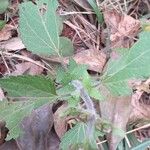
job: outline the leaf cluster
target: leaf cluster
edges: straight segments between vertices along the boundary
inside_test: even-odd
[[[0,86],[5,92],[7,90],[9,101],[3,100],[5,101],[0,102],[0,118],[6,121],[7,125],[10,130],[10,137],[15,138],[20,135],[19,122],[34,109],[46,103],[55,101],[59,98],[63,96],[63,100],[68,100],[69,108],[76,108],[80,101],[80,95],[72,85],[71,82],[74,80],[80,80],[91,98],[98,100],[104,100],[104,98],[97,87],[95,87],[96,81],[87,73],[87,66],[83,65],[78,65],[75,61],[71,59],[67,68],[58,68],[56,80],[55,82],[48,77],[40,76],[23,76],[4,78],[0,79]],[[49,56],[56,56],[60,57],[73,55],[73,45],[71,41],[65,37],[60,37],[63,26],[63,20],[57,15],[56,11],[58,7],[58,3],[57,0],[36,0],[35,3],[30,2],[25,2],[20,5],[20,13],[19,29],[21,38],[27,49],[35,54]],[[144,32],[139,35],[139,40],[117,60],[110,60],[106,70],[100,78],[99,84],[104,86],[115,96],[125,96],[131,94],[132,90],[128,83],[131,80],[139,78],[150,77],[150,66],[149,68],[150,60],[149,58],[150,54],[150,32]],[[88,139],[86,134],[87,124],[85,123],[78,123],[64,135],[60,147],[63,149],[67,149],[77,147],[84,147],[87,145],[86,149],[97,149],[96,140],[97,136],[94,135],[94,139]],[[91,0],[88,0],[99,18],[99,22],[102,22],[102,17],[97,8]],[[59,87],[54,86],[56,82]],[[4,11],[0,8],[0,13]],[[147,141],[142,145],[147,145]]]

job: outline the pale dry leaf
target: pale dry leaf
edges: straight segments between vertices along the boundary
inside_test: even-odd
[[[24,49],[20,51],[20,54],[26,57],[33,58],[33,54],[30,52]]]
[[[82,51],[78,53],[73,57],[76,62],[80,64],[83,64],[88,65],[88,69],[93,71],[100,72],[101,72],[106,62],[106,55],[103,53],[99,51],[89,50],[84,50],[86,51]]]
[[[6,142],[0,146],[0,150],[19,150],[19,149],[15,140],[13,139],[11,140]]]
[[[108,113],[106,118],[104,119],[109,119],[114,127],[120,129],[124,131],[126,131],[126,126],[129,119],[130,114],[131,110],[131,97],[121,97],[115,98],[113,97],[109,99],[106,103],[108,103],[104,106],[106,107],[101,106],[104,108],[103,111],[104,114]],[[108,138],[110,150],[116,150],[117,147],[119,143],[124,137],[122,137],[118,134],[119,135],[113,135],[113,133],[110,133],[108,136]],[[105,109],[108,108],[107,110]]]
[[[12,36],[12,32],[10,31],[14,30],[14,26],[8,24],[7,23],[1,31],[0,29],[0,41],[4,41],[10,39]]]
[[[106,55],[102,52],[90,49],[86,50],[79,52],[73,56],[73,59],[77,62],[75,63],[87,65],[88,66],[88,70],[94,71],[96,72],[100,72],[98,73],[102,72],[104,66],[106,62]],[[53,57],[45,59],[51,62],[56,62],[61,63],[61,60],[57,57]],[[65,57],[63,60],[65,64],[68,64],[70,59],[71,58]]]
[[[3,49],[9,50],[12,51],[20,50],[25,48],[24,44],[23,44],[21,39],[19,37],[15,37],[15,38],[10,39],[6,41],[0,42],[0,48]]]
[[[98,72],[101,72],[106,62],[106,55],[103,53],[99,51],[89,50],[85,50],[87,51],[82,51],[79,53],[77,53],[74,57],[75,61],[80,64],[84,64],[88,65],[89,69],[90,70]]]
[[[129,47],[134,40],[133,39],[137,34],[139,30],[140,26],[140,21],[135,19],[128,15],[124,14],[122,14],[113,9],[114,10],[108,10],[104,11],[104,18],[107,25],[108,26],[110,27],[111,32],[110,39],[112,43],[113,48],[125,47]]]
[[[15,76],[20,75],[21,75],[26,73],[32,75],[38,75],[42,73],[43,72],[43,68],[39,66],[36,66],[38,65],[31,63],[33,62],[26,62],[22,63],[15,65],[16,70],[10,74]],[[43,64],[39,61],[35,61],[38,63],[42,65]]]
[[[5,97],[3,90],[0,88],[0,101],[2,101]]]
[[[150,111],[149,107],[150,103],[150,87],[149,89],[150,85],[150,79],[149,79],[144,82],[139,83],[141,82],[134,83],[136,84],[135,86],[136,92],[133,94],[132,99],[132,104],[133,108],[132,112],[130,116],[130,121],[133,122],[140,119],[149,120],[150,118]]]
[[[59,138],[63,138],[62,137],[65,133],[67,130],[67,118],[65,117],[66,118],[60,116],[62,115],[60,114],[64,113],[62,112],[66,110],[67,105],[65,104],[62,105],[62,106],[58,108],[56,112],[54,114],[54,127],[57,134]]]
[[[140,98],[141,100],[142,94],[143,92],[141,91],[136,92],[133,96],[132,101],[133,110],[132,108],[132,113],[130,115],[130,122],[135,122],[140,119],[146,120],[150,120],[150,112],[149,105],[147,105],[140,103]]]
[[[126,131],[126,126],[130,116],[131,108],[131,98],[130,96],[122,97],[115,97],[111,96],[111,94],[106,92],[104,88],[103,90],[103,94],[105,91],[105,96],[107,97],[106,101],[102,102],[100,102],[100,106],[101,114],[102,118],[107,120],[111,122],[113,126],[114,127],[120,129],[124,131]],[[117,146],[122,139],[124,138],[119,135],[113,135],[111,131],[110,134],[109,133],[107,139],[109,142],[109,149],[112,150],[116,150]]]

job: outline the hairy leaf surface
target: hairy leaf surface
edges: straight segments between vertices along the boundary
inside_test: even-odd
[[[21,76],[5,78],[0,79],[0,87],[4,89],[4,90],[8,92],[8,96],[14,98],[21,98],[33,100],[37,99],[41,99],[46,100],[51,98],[55,96],[56,96],[55,86],[54,85],[51,79],[47,78],[43,76],[30,76],[26,75],[28,76]]]
[[[112,60],[108,66],[108,68],[102,78],[104,85],[106,85],[109,90],[115,95],[128,95],[131,91],[131,90],[128,85],[129,78],[130,79],[134,79],[138,78],[147,77],[150,75],[150,58],[149,60],[150,52],[150,33],[148,32],[144,32],[140,34],[140,39],[131,47],[129,51],[124,54],[120,59],[113,61]]]
[[[9,130],[9,135],[8,133],[7,139],[16,138],[20,135],[21,131],[20,127],[20,123],[25,116],[26,116],[32,111],[33,107],[33,103],[27,102],[8,102],[5,100],[6,101],[1,101],[0,104],[0,120],[4,120],[6,121],[6,125]]]
[[[61,90],[64,94],[64,92],[69,93],[73,92],[74,87],[73,89],[70,84],[69,86],[68,84],[73,80],[81,80],[83,83],[84,87],[92,98],[95,98],[97,100],[102,100],[103,98],[98,89],[97,89],[93,87],[91,86],[93,86],[93,82],[90,76],[87,71],[87,66],[85,65],[81,65],[77,64],[74,60],[70,60],[68,68],[68,70],[64,70],[61,68],[58,69],[57,73],[56,82],[61,83],[63,86],[64,84],[63,90],[61,89],[59,90],[59,94]],[[68,88],[68,92],[67,90]]]
[[[60,37],[60,36],[63,26],[61,18],[56,14],[56,10],[58,6],[58,4],[57,0],[36,0],[36,4],[33,4],[31,1],[29,2],[22,3],[20,7],[20,23],[19,21],[20,28],[21,38],[23,42],[27,48],[29,50],[36,54],[51,55],[61,56],[65,56],[72,55],[73,51],[73,46],[70,40],[65,37]]]
[[[0,14],[4,13],[6,10],[9,4],[9,1],[7,0],[0,0]]]
[[[90,148],[86,148],[88,147],[87,139],[92,141],[89,141],[92,147],[96,147],[96,143],[93,141],[96,141],[92,139],[88,139],[86,132],[87,128],[87,125],[85,123],[81,123],[74,126],[74,127],[67,132],[66,133],[62,139],[60,146],[62,149],[63,150],[67,150],[73,146],[77,146],[75,147],[73,147],[72,148],[77,149],[77,147],[80,148],[83,147],[86,149],[88,149]],[[87,147],[85,148],[86,145]]]

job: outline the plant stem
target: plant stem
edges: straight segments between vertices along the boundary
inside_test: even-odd
[[[73,85],[80,94],[80,95],[86,106],[86,107],[90,114],[87,122],[87,136],[90,140],[92,138],[93,140],[94,136],[93,138],[94,134],[94,131],[96,119],[96,113],[93,102],[88,94],[88,93],[84,88],[81,82],[82,81],[77,80],[73,80],[72,83]]]

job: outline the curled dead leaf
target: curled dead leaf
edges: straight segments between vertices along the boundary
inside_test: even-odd
[[[93,50],[84,50],[86,51],[82,51],[78,53],[74,56],[74,60],[78,63],[80,64],[84,64],[88,65],[88,69],[96,72],[101,72],[106,62],[106,55],[103,53],[99,51]]]
[[[112,43],[112,47],[114,48],[118,48],[122,47],[129,48],[132,43],[133,43],[134,39],[134,38],[137,34],[139,30],[140,26],[140,21],[135,19],[128,15],[124,14],[122,14],[113,9],[111,10],[106,9],[108,10],[104,11],[104,15],[105,23],[106,23],[108,27],[110,27],[111,32],[110,39]]]
[[[103,102],[100,102],[100,107],[102,119],[106,119],[107,120],[111,123],[112,123],[112,126],[120,130],[125,131],[126,131],[126,126],[130,116],[132,106],[131,105],[131,98],[130,96],[124,97],[112,97],[111,94],[105,92],[106,94],[107,99]],[[113,128],[112,131],[108,134],[107,138],[109,145],[109,149],[112,150],[116,150],[117,147],[119,143],[124,137],[123,137],[118,134],[119,135],[114,135],[113,132]]]
[[[93,71],[98,72],[100,73],[103,69],[104,66],[106,62],[106,55],[102,52],[90,49],[88,50],[86,50],[79,52],[73,56],[73,58],[78,64],[82,64],[87,65],[89,70]],[[43,58],[46,60],[53,63],[53,62],[57,63],[61,63],[61,60],[57,57],[52,57],[50,58]],[[71,58],[64,58],[64,63],[68,64],[69,63],[69,59]]]
[[[134,122],[140,119],[149,120],[150,120],[150,111],[149,107],[150,103],[150,79],[149,79],[144,82],[137,82],[136,86],[135,84],[136,91],[133,96],[132,99],[132,104],[133,108],[132,112],[130,116],[130,121],[133,122]]]
[[[42,73],[43,72],[43,68],[39,66],[36,66],[38,65],[31,63],[33,62],[26,62],[22,63],[15,65],[16,70],[14,72],[13,71],[11,75],[18,76],[16,75],[21,75],[26,73],[27,74],[34,75],[38,75]],[[37,63],[42,64],[40,61],[36,61]]]

